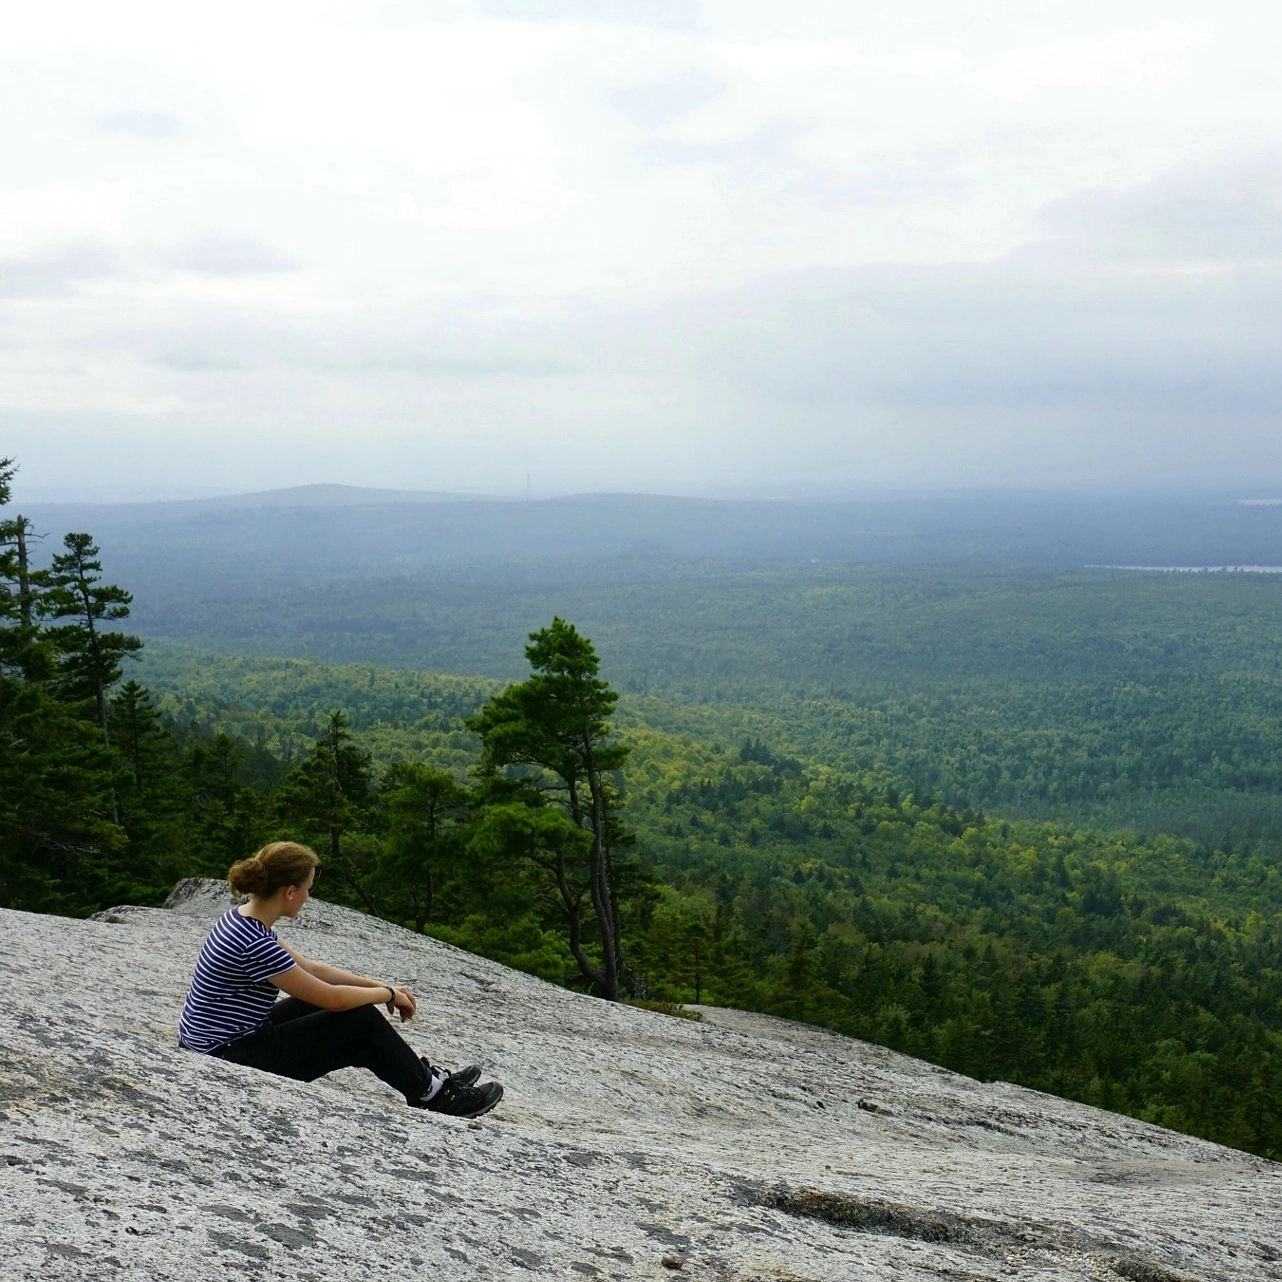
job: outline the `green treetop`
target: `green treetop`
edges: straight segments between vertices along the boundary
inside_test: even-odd
[[[518,780],[524,795],[514,800],[527,806],[552,805],[561,810],[586,849],[586,884],[581,890],[571,885],[575,839],[551,822],[517,825],[514,812],[508,825],[522,830],[522,841],[556,881],[558,899],[568,919],[572,949],[584,977],[610,1000],[617,1000],[631,981],[623,957],[618,906],[612,874],[612,852],[624,839],[612,814],[618,803],[605,775],[622,767],[628,756],[627,747],[610,742],[610,722],[618,697],[599,676],[599,662],[593,644],[559,616],[546,628],[531,634],[525,653],[533,671],[528,680],[510,686],[465,723],[482,739],[481,781],[496,779],[502,771]],[[600,939],[600,963],[591,960],[581,944],[588,922],[581,908],[584,891],[591,905],[592,922]],[[502,803],[510,806],[514,799],[508,794]]]

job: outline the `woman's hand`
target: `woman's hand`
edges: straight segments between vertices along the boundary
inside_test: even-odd
[[[388,1014],[399,1013],[401,1023],[407,1022],[414,1017],[417,1007],[416,1002],[409,988],[403,987],[393,988],[394,1000],[387,1003]]]

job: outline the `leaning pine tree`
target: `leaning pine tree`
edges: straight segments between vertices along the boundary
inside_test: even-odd
[[[526,681],[510,686],[465,723],[482,742],[481,792],[491,798],[481,814],[480,836],[498,838],[544,870],[550,894],[567,919],[570,949],[584,979],[609,1000],[616,1000],[634,984],[624,960],[611,850],[626,840],[616,820],[617,799],[606,776],[624,765],[629,749],[610,741],[610,718],[618,697],[599,676],[599,662],[592,643],[567,622],[556,617],[550,626],[530,635],[525,654],[534,672]],[[600,963],[591,956],[586,946],[588,932],[600,935]]]

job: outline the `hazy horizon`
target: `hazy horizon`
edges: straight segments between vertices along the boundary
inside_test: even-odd
[[[1182,501],[1250,506],[1282,506],[1282,484],[1245,487],[1207,486],[1163,486],[1150,489],[1073,486],[996,486],[846,487],[805,482],[685,489],[566,489],[544,494],[527,491],[440,491],[370,486],[354,486],[339,482],[317,482],[266,489],[245,489],[192,486],[69,485],[45,487],[23,486],[20,477],[15,481],[13,500],[18,507],[97,506],[111,507],[144,504],[166,504],[242,498],[268,498],[312,491],[322,503],[327,493],[378,496],[381,502],[412,501],[539,502],[587,497],[667,498],[735,502],[838,503],[885,502],[921,497],[960,498],[992,496],[996,500],[1051,495],[1067,498],[1152,502]]]
[[[1241,0],[1025,5],[993,0],[976,16],[935,0],[905,10],[845,11],[811,0],[394,0],[257,7],[236,0],[208,12],[135,0],[111,8],[56,0],[10,18],[4,67],[8,166],[0,197],[0,452],[21,462],[20,484],[34,494],[251,492],[314,483],[522,496],[598,490],[691,494],[763,488],[1221,490],[1266,497],[1282,488],[1277,334],[1282,316],[1282,78],[1273,58],[1282,15]]]

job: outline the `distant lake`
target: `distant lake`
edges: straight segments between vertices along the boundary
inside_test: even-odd
[[[1203,573],[1212,574],[1225,573],[1282,574],[1282,565],[1232,565],[1210,566],[1166,566],[1144,565],[1088,565],[1085,568],[1168,573]]]

